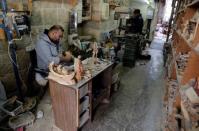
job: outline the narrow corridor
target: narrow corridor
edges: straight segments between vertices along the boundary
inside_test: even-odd
[[[163,45],[163,41],[159,39],[155,39],[151,45],[150,52],[152,57],[150,61],[146,65],[142,65],[131,68],[123,68],[122,71],[123,76],[121,79],[121,85],[118,92],[114,93],[111,99],[111,103],[108,105],[100,105],[94,117],[94,121],[90,125],[89,123],[83,127],[82,131],[161,131],[162,106],[162,101],[164,93],[164,77],[162,49]],[[38,120],[34,123],[34,127],[27,128],[27,131],[61,131],[54,126],[54,119],[52,110],[51,99],[47,92],[43,99],[40,103],[37,109],[44,111],[44,118]]]
[[[113,95],[111,103],[108,107],[104,106],[100,107],[100,111],[96,113],[95,119],[92,124],[88,124],[82,131],[161,131],[162,105],[162,100],[164,93],[164,75],[162,50],[164,41],[160,39],[155,39],[152,43],[149,51],[152,57],[152,58],[146,65],[136,66],[135,68],[129,69],[125,68],[125,74],[121,80],[121,85],[119,91]]]

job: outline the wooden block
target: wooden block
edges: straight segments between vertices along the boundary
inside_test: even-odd
[[[0,29],[0,38],[1,40],[5,40],[6,39],[6,35],[4,30],[2,29]]]
[[[194,104],[198,104],[199,102],[199,98],[194,89],[192,88],[188,88],[190,89],[187,89],[185,93],[193,105]]]
[[[101,12],[94,12],[93,10],[92,15],[92,20],[95,21],[101,21]]]
[[[14,9],[18,11],[23,11],[23,5],[22,1],[17,1],[15,2],[8,2],[8,8],[10,9]]]
[[[3,22],[3,18],[0,18],[0,24],[4,23]]]

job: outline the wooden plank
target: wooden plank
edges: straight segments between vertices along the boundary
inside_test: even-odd
[[[195,35],[193,42],[193,46],[196,47],[198,45],[199,41],[199,27],[197,22],[197,26],[195,27],[197,27]]]
[[[107,95],[106,98],[109,99],[110,99],[111,83],[112,85],[111,81],[112,83],[112,73],[113,75],[112,69],[113,65],[111,66],[105,70],[102,74],[102,83],[105,88],[106,86],[108,93],[107,91]]]
[[[182,82],[183,86],[185,84],[188,82],[189,82],[190,79],[195,78],[199,76],[199,72],[198,67],[199,63],[199,59],[198,55],[194,52],[192,51],[188,62],[187,67],[185,70],[181,84]]]
[[[77,116],[76,118],[77,110],[77,94],[76,90],[75,90],[71,88],[67,88],[66,86],[59,84],[58,83],[51,80],[50,81],[50,93],[52,101],[53,110],[55,121],[56,126],[64,131],[77,131]]]
[[[186,131],[190,131],[191,123],[189,114],[186,109],[182,101],[181,103],[181,108],[182,114],[184,118],[185,130]]]
[[[192,8],[187,8],[185,14],[183,18],[184,22],[186,22],[186,21],[191,19],[194,15],[196,11],[196,9]]]
[[[92,111],[93,108],[93,103],[92,105],[93,101],[92,97],[93,99],[92,92],[92,81],[90,81],[88,82],[89,94],[89,102],[90,106],[89,104],[90,116],[90,123],[93,119],[93,114],[92,116],[93,110]]]
[[[197,7],[198,9],[199,4],[199,0],[194,0],[193,2],[187,5],[187,7]]]

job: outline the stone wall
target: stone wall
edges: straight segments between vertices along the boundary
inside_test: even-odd
[[[21,76],[23,81],[26,82],[28,69],[29,65],[29,55],[24,48],[31,44],[35,44],[36,40],[38,36],[45,28],[49,28],[51,26],[55,24],[58,24],[63,26],[65,30],[63,42],[63,46],[61,47],[66,48],[67,46],[67,41],[68,27],[69,11],[72,7],[68,4],[66,0],[36,0],[38,1],[33,1],[33,11],[31,17],[31,25],[32,43],[29,36],[24,36],[22,40],[16,42],[17,47],[17,55],[20,73],[20,77]],[[5,41],[0,41],[0,79],[4,85],[6,89],[7,92],[11,92],[11,91],[15,90],[16,87],[14,74],[13,73],[12,64],[11,64],[7,49],[9,44]],[[22,9],[21,5],[14,5],[15,7]],[[10,2],[13,6],[13,0],[7,0],[9,4]],[[16,0],[18,4],[23,0]],[[26,90],[26,86],[23,86],[24,91]]]
[[[86,23],[84,27],[84,34],[91,35],[92,35],[99,41],[103,40],[102,39],[103,32],[104,33],[109,32],[113,30],[118,29],[116,28],[120,25],[119,24],[118,20],[114,20],[114,10],[109,10],[110,14],[109,12],[109,18],[106,20],[102,20],[101,15],[102,17],[102,10],[101,5],[103,1],[104,0],[94,0],[93,4],[92,15],[92,20],[87,22]]]
[[[67,39],[68,29],[69,15],[69,11],[70,11],[72,7],[66,3],[66,0],[38,0],[33,2],[33,10],[31,20],[32,29],[33,39],[35,39],[38,35],[40,33],[46,28],[48,28],[55,24],[57,24],[62,25],[65,30],[64,34],[63,47],[64,48],[68,47],[67,46]]]

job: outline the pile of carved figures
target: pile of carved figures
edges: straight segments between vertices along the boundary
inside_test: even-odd
[[[164,107],[164,116],[163,131],[178,131],[179,129],[177,118],[181,119],[181,115],[179,114],[178,113],[176,107],[174,107],[174,104],[176,100],[176,96],[178,95],[179,91],[178,84],[176,80],[168,80],[167,83],[167,92],[165,96]]]
[[[93,56],[90,58],[88,58],[83,61],[81,61],[81,56],[78,56],[78,58],[74,58],[74,66],[70,67],[61,65],[62,64],[56,65],[52,62],[50,63],[49,68],[50,72],[48,78],[52,79],[62,84],[69,85],[73,85],[82,80],[83,79],[88,79],[92,77],[96,71],[99,71],[103,69],[109,62],[105,60],[100,60],[97,58],[98,48],[97,44],[95,41],[93,44]]]
[[[185,22],[183,31],[182,36],[183,34],[184,38],[190,42],[192,42],[195,36],[196,32],[196,30],[198,22],[199,15],[199,11],[197,10],[193,17],[189,20]]]
[[[189,117],[192,128],[191,126],[192,129],[198,128],[199,130],[199,98],[197,93],[196,92],[196,88],[198,88],[198,81],[196,79],[192,79],[188,84],[186,90],[182,91],[181,92],[181,96],[182,102],[186,111],[187,111],[190,118]]]
[[[167,92],[165,96],[164,107],[164,122],[163,131],[183,131],[187,129],[188,131],[188,129],[192,131],[198,131],[199,129],[199,98],[195,88],[198,88],[198,80],[194,79],[192,79],[188,84],[183,86],[180,89],[176,80],[168,80],[167,85]],[[177,101],[177,96],[180,96],[180,107],[179,105],[179,101]],[[177,105],[175,104],[178,103]]]
[[[181,75],[179,76],[183,75],[184,72],[186,68],[188,61],[188,60],[190,56],[190,52],[180,52],[176,57],[176,61],[177,65],[178,75]]]
[[[184,7],[185,9],[187,5],[192,3],[194,0],[181,0],[180,10],[184,9]]]
[[[199,123],[199,105],[196,104],[196,105],[191,102],[186,95],[183,95],[182,99],[183,105],[184,103],[185,108],[189,115],[191,124],[192,126],[192,128],[198,128],[199,124],[198,121]]]

